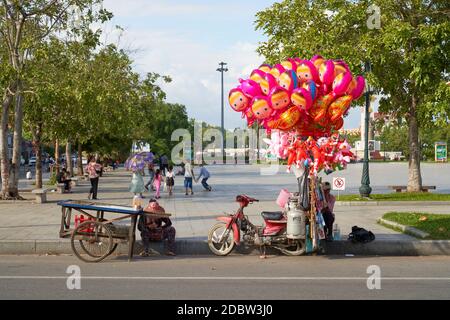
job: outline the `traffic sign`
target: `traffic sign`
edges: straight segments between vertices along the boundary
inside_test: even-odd
[[[340,177],[336,177],[334,178],[333,179],[333,190],[344,191],[345,189],[345,178]]]

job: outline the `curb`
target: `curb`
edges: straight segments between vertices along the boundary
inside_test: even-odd
[[[376,255],[383,256],[413,256],[450,255],[450,240],[444,240],[390,241],[376,240],[365,244],[346,241],[322,242],[323,246],[323,254],[328,255],[349,255],[372,256]],[[44,255],[73,254],[69,240],[4,240],[0,242],[0,255],[6,255],[10,254],[17,255],[37,254]],[[176,250],[179,255],[213,255],[209,249],[206,240],[199,239],[195,240],[177,239],[176,246]],[[239,246],[235,249],[234,254],[253,255],[260,255],[259,247],[248,247]],[[165,250],[164,242],[153,242],[150,247],[159,254],[164,254]],[[122,255],[127,254],[128,247],[127,244],[119,244],[118,248],[113,255]],[[136,241],[134,253],[138,254],[142,249],[141,241]],[[265,251],[269,254],[282,254],[274,249]]]
[[[413,227],[408,226],[404,225],[391,221],[381,218],[376,221],[380,224],[397,229],[398,229],[407,234],[409,234],[418,238],[425,238],[429,236],[429,233],[427,233]]]
[[[336,201],[334,205],[341,206],[403,206],[407,205],[412,206],[434,206],[441,205],[450,206],[450,201],[371,201]]]

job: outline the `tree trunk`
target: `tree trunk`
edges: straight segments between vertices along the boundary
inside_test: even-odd
[[[409,162],[409,171],[407,191],[410,192],[417,192],[421,191],[422,187],[422,180],[420,166],[420,158],[419,135],[419,129],[417,117],[417,101],[415,96],[413,93],[411,104],[410,111],[408,119],[409,129],[408,137],[409,141],[409,149],[410,153]]]
[[[55,174],[59,173],[60,169],[60,160],[59,145],[59,141],[57,138],[55,141],[55,167],[54,174]]]
[[[36,165],[35,180],[35,184],[37,189],[42,188],[43,185],[42,180],[42,161],[41,142],[42,126],[43,125],[39,124],[37,125],[32,127],[33,143],[32,141],[34,151],[36,155]]]
[[[71,143],[68,141],[66,144],[66,167],[67,171],[70,175],[72,178],[73,174],[73,169],[71,151]]]
[[[78,151],[77,170],[77,175],[79,176],[83,176],[84,173],[83,172],[82,155],[82,147],[81,143],[78,143]]]
[[[23,113],[23,101],[22,84],[20,80],[18,82],[16,94],[16,99],[14,117],[14,127],[13,146],[13,150],[12,163],[10,168],[9,189],[9,196],[14,199],[24,199],[19,196],[18,186],[19,182],[20,166],[21,155],[22,139]]]
[[[0,131],[0,166],[2,186],[1,190],[0,199],[5,199],[9,198],[8,192],[9,182],[9,166],[8,141],[8,120],[9,110],[11,105],[13,101],[13,95],[7,90],[4,96],[2,104],[1,126]]]

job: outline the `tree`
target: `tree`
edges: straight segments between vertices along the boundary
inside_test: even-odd
[[[20,198],[18,188],[23,119],[24,113],[23,106],[26,89],[26,68],[30,59],[34,54],[33,50],[53,32],[78,32],[75,27],[70,31],[67,22],[73,18],[73,12],[68,8],[78,8],[81,12],[85,11],[85,15],[80,17],[81,23],[107,19],[112,15],[102,8],[97,16],[93,10],[92,5],[101,2],[97,0],[53,0],[49,1],[37,0],[2,0],[0,7],[0,32],[6,52],[8,68],[10,76],[4,87],[4,97],[2,107],[2,114],[0,136],[0,159],[2,182],[1,199]],[[14,102],[14,133],[12,162],[10,167],[8,160],[6,140],[8,132],[8,119],[10,108]]]
[[[449,79],[448,65],[450,48],[449,40],[450,28],[448,1],[440,0],[421,1],[417,0],[407,1],[383,0],[377,1],[377,7],[372,6],[370,1],[330,0],[286,0],[256,14],[256,28],[262,30],[268,37],[268,41],[260,44],[258,52],[267,57],[267,62],[275,62],[290,56],[300,56],[309,57],[315,54],[320,54],[329,59],[341,58],[347,61],[351,69],[356,73],[361,73],[364,61],[371,61],[372,71],[366,74],[368,81],[377,93],[381,94],[380,111],[387,113],[394,113],[405,118],[408,124],[409,169],[408,192],[421,190],[422,181],[420,167],[419,129],[433,123],[448,123],[450,112],[450,87],[445,84]],[[377,19],[380,11],[381,28],[370,23],[373,18]]]

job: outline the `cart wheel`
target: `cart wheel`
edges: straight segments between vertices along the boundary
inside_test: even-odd
[[[74,254],[83,261],[88,262],[98,262],[110,255],[115,248],[111,232],[107,226],[97,221],[85,221],[78,226],[73,232],[71,238],[71,244]]]

